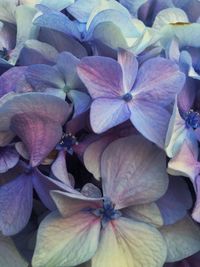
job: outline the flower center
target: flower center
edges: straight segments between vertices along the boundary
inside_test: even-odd
[[[67,134],[63,134],[61,141],[57,144],[56,149],[57,150],[64,150],[71,154],[73,154],[73,146],[78,144],[76,137],[74,136],[70,133],[65,133]]]
[[[66,93],[66,94],[70,92],[71,89],[69,85],[68,87],[67,83],[63,88],[62,90]]]
[[[101,217],[101,224],[104,229],[105,227],[109,221],[111,221],[117,219],[121,216],[121,212],[119,210],[115,210],[115,209],[113,204],[109,198],[105,198],[103,203],[103,207],[92,211],[92,213],[98,217]]]
[[[196,129],[199,127],[200,127],[200,115],[199,113],[192,110],[188,111],[190,112],[187,112],[184,119],[185,119],[185,123],[187,128],[191,128]]]
[[[122,99],[126,102],[130,102],[131,101],[133,97],[131,93],[126,93],[126,94],[122,96]]]

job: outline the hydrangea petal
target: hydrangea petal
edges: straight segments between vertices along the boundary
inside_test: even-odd
[[[27,68],[28,67],[21,67],[17,66],[19,67],[14,67],[9,70],[2,75],[0,77],[0,97],[1,97],[6,94],[13,91],[14,92],[20,93],[21,92],[28,92],[32,91],[32,87],[27,83],[25,76],[25,72]]]
[[[118,61],[121,66],[123,74],[123,81],[124,91],[127,93],[131,90],[136,78],[138,70],[138,62],[134,54],[128,51],[121,49],[120,49],[118,53]]]
[[[85,23],[87,22],[92,11],[95,8],[100,4],[100,0],[77,0],[71,5],[67,8],[68,12],[80,22]]]
[[[7,237],[6,237],[1,234],[0,237],[0,266],[5,267],[28,267],[28,262],[25,261],[19,253],[16,248],[11,238]]]
[[[83,158],[84,164],[89,172],[91,172],[96,179],[99,180],[100,180],[101,175],[100,172],[100,162],[101,156],[103,152],[106,147],[112,140],[113,139],[112,136],[105,136],[95,142],[94,142],[87,147],[84,153]]]
[[[178,153],[169,161],[168,166],[168,172],[172,175],[180,175],[185,176],[191,178],[192,181],[194,181],[196,176],[199,174],[200,170],[200,165],[197,161],[198,153],[198,144],[196,140],[193,141],[195,142],[190,142],[186,140],[181,147]]]
[[[63,33],[55,30],[44,28],[46,29],[41,29],[42,34],[40,34],[40,39],[42,42],[50,44],[53,47],[60,53],[64,51],[67,51],[71,53],[75,56],[79,58],[81,58],[85,56],[87,56],[87,52],[84,46],[75,39],[69,36],[65,37],[67,36]]]
[[[11,128],[21,139],[25,145],[29,153],[30,157],[30,163],[32,167],[39,165],[48,155],[54,148],[60,140],[62,136],[62,128],[60,124],[53,121],[47,118],[40,117],[33,113],[31,114],[22,114],[16,115],[12,118],[11,123]]]
[[[28,82],[32,85],[36,92],[37,91],[42,91],[46,89],[47,88],[61,88],[65,86],[64,80],[58,71],[52,67],[44,64],[35,64],[37,65],[32,65],[27,68],[25,72],[25,76]]]
[[[107,130],[124,122],[130,118],[130,112],[127,106],[125,101],[121,99],[98,98],[92,103],[90,111],[90,120],[91,126],[94,132],[97,133],[101,133],[107,131]]]
[[[158,228],[162,226],[163,225],[163,221],[161,213],[157,204],[153,202],[154,203],[139,205],[131,206],[127,208],[121,210],[123,214],[123,215],[127,215],[125,216],[134,220],[139,220],[139,221],[154,225],[155,226]]]
[[[72,186],[71,183],[67,169],[66,159],[66,155],[65,151],[61,150],[58,155],[56,159],[52,165],[51,168],[52,172],[56,178],[63,182],[64,183],[69,186]]]
[[[71,106],[64,101],[57,97],[50,95],[37,92],[32,93],[14,94],[6,95],[2,101],[3,102],[0,106],[0,131],[7,131],[10,127],[10,121],[13,116],[17,114],[30,113],[34,113],[34,114],[51,120],[58,123],[63,124],[71,113]]]
[[[105,57],[94,56],[92,57],[86,57],[82,59],[77,69],[79,76],[87,88],[92,98],[107,97],[114,97],[125,94],[123,90],[122,70],[120,66],[116,61],[111,58]]]
[[[192,196],[189,189],[188,185],[182,177],[174,177],[170,176],[168,189],[164,196],[160,198],[157,202],[157,204],[160,209],[162,216],[163,216],[164,224],[173,224],[179,220],[180,220],[185,217],[189,209],[191,209],[192,205],[193,205]]]
[[[0,148],[0,173],[3,173],[14,167],[17,164],[19,160],[19,155],[15,149],[16,148],[10,147],[6,147],[4,148]]]
[[[96,216],[85,213],[79,213],[69,218],[64,218],[60,217],[57,213],[52,213],[44,219],[39,228],[36,246],[32,262],[33,267],[48,266],[48,267],[63,266],[75,266],[84,262],[88,261],[96,252],[99,239],[100,227],[100,220]]]
[[[56,66],[57,68],[64,78],[65,83],[72,89],[81,89],[83,86],[77,74],[76,68],[80,61],[80,60],[70,53],[66,52],[61,52],[63,53],[60,53],[57,59],[57,63]]]
[[[192,212],[192,218],[196,221],[200,223],[200,175],[198,175],[195,180],[196,197],[196,200],[194,208]]]
[[[177,104],[177,102],[175,102],[172,115],[170,119],[169,126],[167,132],[165,143],[165,150],[169,158],[170,157],[171,158],[176,155],[184,141],[188,136],[188,132],[185,125],[185,122],[180,115]]]
[[[176,223],[172,225],[164,226],[160,229],[162,234],[164,237],[167,244],[168,252],[167,258],[167,262],[172,262],[181,260],[194,254],[200,250],[200,234],[199,229],[197,225],[192,219],[186,216],[186,217]]]
[[[27,40],[24,45],[23,49],[21,51],[19,58],[19,64],[23,66],[28,66],[34,64],[46,64],[51,65],[55,64],[58,53],[56,49],[52,46],[47,43],[42,42],[37,40]]]
[[[158,231],[151,226],[144,223],[137,222],[126,218],[121,217],[121,218],[112,222],[108,224],[106,228],[102,230],[100,242],[99,247],[95,255],[92,260],[92,267],[111,267],[113,266],[118,267],[122,267],[136,266],[134,267],[145,266],[152,267],[161,266],[164,264],[166,256],[166,248],[165,243],[162,237]]]
[[[76,25],[73,21],[72,21],[66,16],[60,12],[54,10],[46,7],[42,5],[37,5],[37,7],[43,14],[35,18],[33,23],[41,27],[44,27],[56,30],[64,33],[70,36],[77,37],[75,38],[80,39],[80,34]]]
[[[145,99],[134,99],[134,100],[129,103],[128,103],[131,114],[130,119],[132,123],[138,131],[148,139],[158,145],[159,147],[164,148],[164,145],[169,123],[170,115],[170,114],[165,108],[158,106],[157,102],[153,103]]]
[[[71,192],[67,193],[69,192],[56,191],[55,190],[51,192],[51,195],[59,211],[62,215],[64,217],[68,217],[80,211],[88,211],[92,209],[96,209],[101,207],[102,205],[102,198],[96,198],[84,196],[83,194],[75,190],[71,190]]]
[[[168,184],[168,177],[166,173],[165,156],[163,152],[154,145],[140,136],[134,135],[132,136],[119,139],[111,143],[105,150],[102,155],[101,162],[101,172],[102,178],[103,194],[111,199],[118,209],[138,204],[143,204],[153,202],[162,196],[166,191]]]
[[[139,100],[139,98],[145,99],[152,102],[158,102],[159,100],[159,105],[167,105],[174,101],[176,95],[182,88],[185,82],[185,75],[179,71],[178,65],[171,61],[166,59],[157,57],[157,58],[150,59],[144,62],[140,68],[138,72],[137,80],[134,86],[133,92],[133,96]]]
[[[13,235],[17,233],[23,229],[27,224],[31,214],[32,208],[32,183],[31,176],[27,174],[19,176],[6,184],[0,187],[0,229],[4,235]]]

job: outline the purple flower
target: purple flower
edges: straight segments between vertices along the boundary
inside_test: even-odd
[[[90,113],[90,121],[94,132],[101,133],[129,119],[138,131],[142,133],[149,140],[155,142],[158,146],[163,147],[168,125],[170,115],[166,107],[175,100],[175,95],[180,91],[185,81],[184,74],[179,71],[177,65],[170,61],[163,58],[155,58],[148,60],[138,69],[138,63],[134,55],[127,51],[121,50],[118,55],[118,62],[110,58],[96,56],[83,58],[78,67],[78,74],[86,86],[93,100]]]

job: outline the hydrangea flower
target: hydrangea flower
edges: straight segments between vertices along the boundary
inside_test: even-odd
[[[65,100],[66,96],[67,96],[74,106],[74,117],[82,113],[88,109],[90,104],[90,98],[86,92],[84,92],[84,87],[79,78],[76,71],[76,68],[79,62],[79,60],[71,54],[66,52],[62,52],[57,59],[56,65],[50,66],[43,64],[32,65],[28,67],[25,71],[25,78],[32,87],[34,91],[43,91],[59,97]]]
[[[167,188],[168,180],[165,172],[164,155],[160,150],[140,136],[132,136],[116,140],[110,144],[103,153],[101,160],[101,167],[103,194],[103,198],[94,198],[84,197],[78,193],[74,194],[57,191],[52,191],[52,196],[59,210],[47,216],[41,224],[38,233],[37,242],[32,264],[34,267],[41,266],[74,266],[87,261],[92,258],[92,266],[127,266],[135,264],[139,265],[160,266],[164,263],[166,256],[166,246],[163,238],[155,226],[162,225],[162,220],[158,209],[155,204],[151,203],[163,195]],[[143,168],[140,168],[141,164],[145,164]]]
[[[181,90],[185,81],[184,74],[180,72],[175,63],[160,57],[151,59],[144,62],[139,69],[136,57],[132,53],[122,50],[118,54],[118,62],[110,58],[96,56],[83,58],[78,66],[78,73],[88,90],[93,100],[90,112],[90,120],[92,128],[96,133],[101,133],[129,119],[139,132],[141,132],[145,137],[154,142],[159,146],[163,147],[169,121],[170,115],[166,107],[175,100],[175,95]]]

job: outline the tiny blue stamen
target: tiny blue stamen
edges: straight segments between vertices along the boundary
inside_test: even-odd
[[[131,93],[126,93],[126,94],[122,96],[122,99],[126,102],[130,102],[131,101],[133,97]]]
[[[93,214],[98,217],[101,217],[101,224],[104,229],[105,227],[109,221],[111,221],[117,219],[121,216],[121,212],[119,210],[115,210],[114,206],[109,198],[105,198],[104,200],[103,207],[92,211]]]
[[[67,134],[63,134],[61,141],[57,144],[56,149],[60,151],[60,150],[64,150],[71,154],[73,154],[73,146],[78,144],[76,137],[74,136],[70,133],[65,133]]]
[[[200,115],[199,113],[192,110],[190,110],[190,111],[186,113],[184,117],[186,126],[188,128],[198,129],[196,128],[200,127]]]

